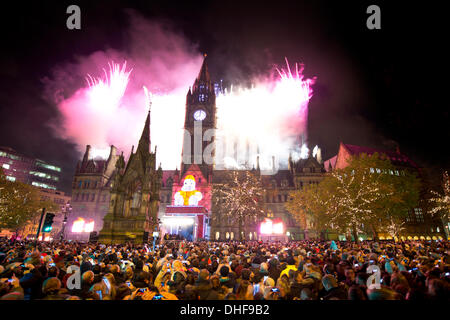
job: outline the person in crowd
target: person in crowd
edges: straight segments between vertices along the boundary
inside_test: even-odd
[[[56,277],[52,277],[47,279],[46,279],[43,284],[42,290],[43,296],[44,294],[43,300],[65,300],[70,295],[62,293],[65,291],[67,292],[67,290],[62,291],[61,285],[61,281]]]

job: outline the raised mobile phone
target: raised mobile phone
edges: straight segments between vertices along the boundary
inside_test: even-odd
[[[103,279],[103,281],[107,287],[108,288],[108,292],[110,292],[111,288],[111,285],[109,281],[105,276]]]

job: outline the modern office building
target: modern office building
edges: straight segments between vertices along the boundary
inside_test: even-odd
[[[26,156],[9,147],[0,147],[0,166],[7,179],[13,181],[18,181],[38,187],[46,189],[56,190],[59,188],[59,184],[61,173],[61,168],[42,160]]]

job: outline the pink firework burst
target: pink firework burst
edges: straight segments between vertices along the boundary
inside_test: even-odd
[[[99,77],[95,78],[88,74],[86,78],[89,88],[88,94],[90,98],[92,108],[113,109],[117,107],[125,93],[129,81],[129,77],[133,69],[126,71],[126,61],[121,65],[113,62],[108,62],[109,68],[109,74],[104,68],[104,78]]]

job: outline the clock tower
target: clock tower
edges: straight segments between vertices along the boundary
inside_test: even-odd
[[[201,170],[205,178],[209,180],[213,170],[214,144],[214,129],[216,129],[216,97],[213,84],[211,80],[206,61],[206,54],[200,71],[192,87],[188,91],[186,99],[186,108],[184,129],[183,150],[181,168],[181,176],[185,173],[192,164],[196,163]],[[204,157],[205,150],[212,157]]]

